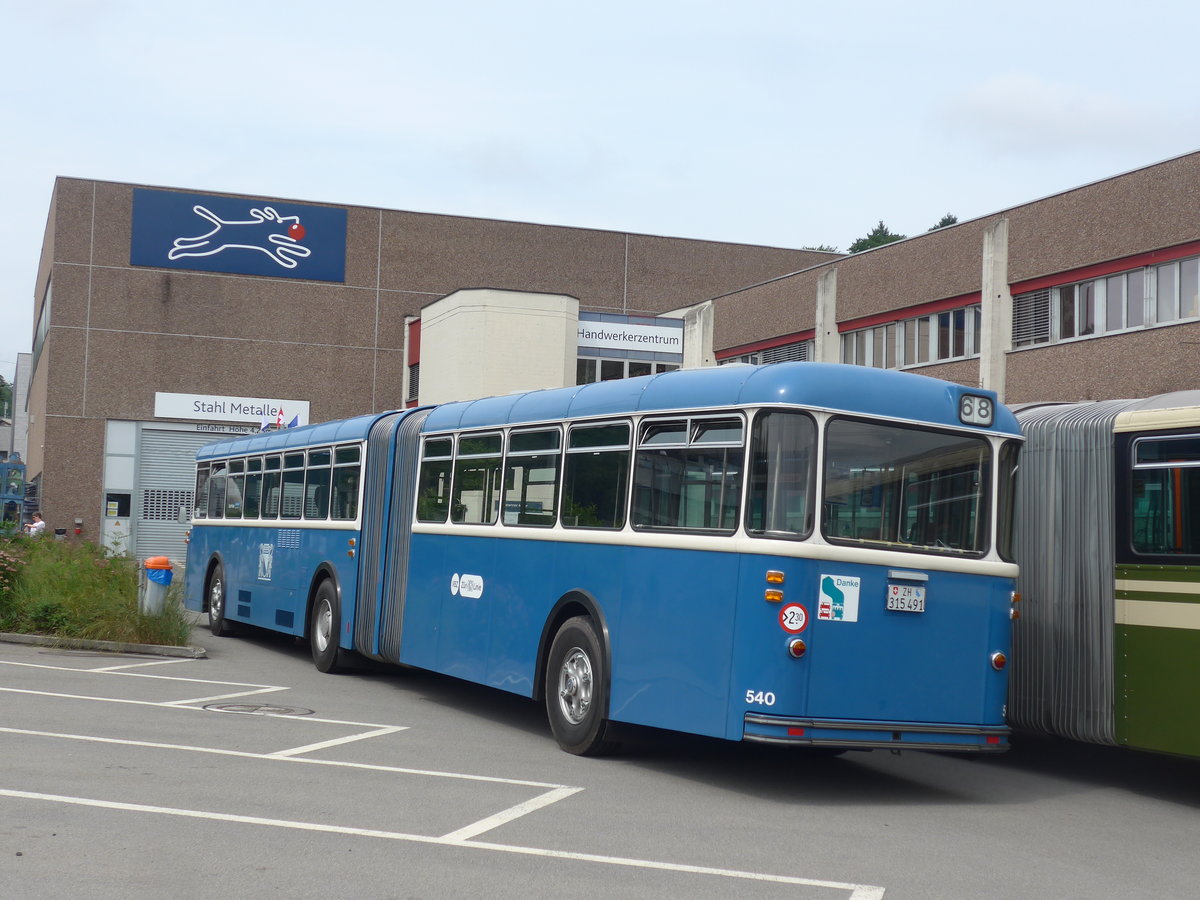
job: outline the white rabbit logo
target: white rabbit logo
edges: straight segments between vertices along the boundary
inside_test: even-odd
[[[282,267],[293,269],[298,265],[297,260],[311,256],[311,250],[299,244],[305,236],[306,231],[298,216],[282,216],[271,207],[249,209],[250,219],[238,221],[224,220],[203,206],[194,205],[193,212],[215,225],[212,230],[196,237],[176,238],[167,257],[171,260],[192,256],[213,256],[227,249],[244,249],[262,251]],[[275,225],[287,226],[285,234],[271,229]]]

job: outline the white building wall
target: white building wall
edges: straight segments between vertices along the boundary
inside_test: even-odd
[[[565,295],[481,289],[458,290],[422,309],[419,402],[423,405],[501,395],[519,391],[570,386],[575,383],[579,303],[576,298]]]
[[[13,416],[12,420],[13,430],[9,450],[18,453],[23,461],[28,461],[28,442],[29,422],[28,403],[29,385],[32,372],[32,353],[18,353],[13,387]]]

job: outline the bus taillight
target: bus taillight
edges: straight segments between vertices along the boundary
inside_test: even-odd
[[[991,654],[990,661],[992,666],[995,670],[1000,671],[1004,669],[1007,663],[1007,656],[1002,652],[997,651]]]
[[[805,642],[799,638],[792,638],[788,643],[788,651],[791,656],[798,659],[805,655],[807,648]]]

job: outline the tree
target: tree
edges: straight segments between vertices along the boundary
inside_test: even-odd
[[[904,239],[906,235],[894,233],[880,220],[877,226],[867,235],[853,242],[848,248],[848,252],[852,254]]]
[[[12,387],[2,375],[0,375],[0,418],[7,420],[11,419],[12,411]]]
[[[927,230],[931,232],[957,223],[958,217],[948,212],[934,225]]]

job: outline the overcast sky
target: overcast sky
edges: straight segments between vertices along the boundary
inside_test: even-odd
[[[0,214],[0,297],[9,327],[0,331],[0,373],[11,380],[16,353],[30,350],[36,269],[55,175],[789,247],[831,245],[843,250],[882,219],[896,233],[920,234],[948,212],[966,220],[1200,148],[1200,5],[1193,0],[1047,0],[812,3],[801,0],[573,0],[425,0],[136,2],[0,0]]]

